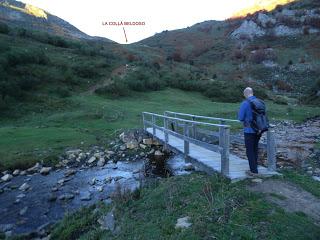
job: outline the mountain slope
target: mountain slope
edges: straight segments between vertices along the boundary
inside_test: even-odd
[[[10,25],[10,26],[19,27],[32,30],[44,31],[54,35],[58,35],[64,37],[68,37],[84,39],[93,39],[97,38],[88,35],[82,32],[78,29],[66,21],[32,5],[12,0],[0,0],[0,21],[4,22]],[[113,42],[109,38],[108,41]]]
[[[287,102],[288,98],[283,100],[283,96],[296,98],[302,94],[308,94],[311,90],[314,94],[320,74],[320,34],[320,2],[315,0],[301,0],[282,6],[278,6],[272,12],[262,11],[250,14],[244,18],[231,19],[224,21],[208,21],[196,24],[190,27],[173,31],[165,31],[143,40],[138,43],[162,50],[166,55],[167,60],[191,64],[205,74],[201,79],[205,78],[208,82],[217,81],[236,83],[242,83],[253,86],[259,86],[269,91],[268,95],[282,102]],[[277,98],[271,95],[278,95]]]

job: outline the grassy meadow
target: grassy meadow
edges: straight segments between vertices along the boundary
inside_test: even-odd
[[[80,147],[84,148],[94,144],[103,144],[104,140],[111,137],[115,133],[125,129],[136,128],[142,128],[142,120],[141,113],[144,111],[162,113],[166,110],[173,111],[236,119],[239,103],[227,103],[213,102],[199,93],[189,92],[173,89],[165,89],[167,90],[143,93],[136,93],[132,96],[110,99],[98,95],[82,94],[72,96],[64,99],[65,103],[63,107],[59,110],[51,110],[49,105],[43,112],[37,113],[33,112],[17,119],[7,119],[3,118],[0,122],[0,157],[1,170],[5,169],[24,168],[32,165],[39,160],[49,164],[54,163],[57,156],[63,152],[67,147]],[[289,119],[299,122],[313,116],[320,115],[320,107],[295,106],[279,105],[268,102],[269,115],[272,120]]]

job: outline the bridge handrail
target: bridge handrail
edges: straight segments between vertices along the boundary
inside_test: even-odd
[[[224,122],[229,122],[242,123],[241,121],[234,119],[229,119],[221,118],[211,117],[199,115],[190,114],[177,112],[169,111],[165,111],[164,114],[169,113],[169,114],[173,114],[177,116],[179,115],[181,116],[185,116],[189,117],[198,118],[204,119],[217,121]],[[270,123],[269,126],[271,128],[275,127],[276,125]]]
[[[218,121],[232,122],[241,123],[241,121],[233,119],[218,118],[205,116],[191,114],[176,112],[168,111],[163,112],[166,114],[166,113],[171,114],[182,116],[186,116],[191,117],[204,119]]]
[[[159,114],[147,112],[143,112],[144,115],[149,115],[158,117],[166,119],[174,120],[182,122],[191,123],[199,125],[203,125],[210,126],[219,127],[230,128],[230,125],[220,124],[216,124],[204,122],[202,122],[191,120],[184,119],[173,117],[171,117]]]

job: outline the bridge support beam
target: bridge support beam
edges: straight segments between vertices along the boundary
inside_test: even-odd
[[[230,129],[227,127],[223,127],[221,128],[220,129],[221,133],[219,143],[221,143],[222,150],[221,155],[221,173],[226,176],[230,175],[229,174],[229,154],[230,136]]]
[[[188,157],[189,153],[189,141],[185,138],[188,137],[189,137],[189,130],[187,122],[186,124],[185,122],[183,131],[184,135],[183,133],[185,139],[184,140],[184,156],[187,157]]]
[[[274,133],[274,131],[271,127],[267,132],[267,152],[268,170],[271,171],[276,171],[276,147]]]
[[[219,146],[222,147],[223,147],[223,141],[222,138],[223,140],[223,135],[224,127],[219,127]],[[222,125],[226,124],[225,123],[225,121],[221,120],[220,123]]]
[[[166,118],[164,118],[164,130],[165,142],[164,147],[167,151],[168,147],[169,138],[168,131],[168,119]]]

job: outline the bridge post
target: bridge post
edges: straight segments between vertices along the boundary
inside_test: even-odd
[[[196,138],[196,124],[193,123],[192,126],[192,136],[195,140]],[[193,121],[195,121],[195,117],[193,115],[192,120]]]
[[[164,121],[164,128],[165,142],[164,148],[166,149],[168,148],[167,144],[168,146],[169,137],[167,129],[168,131],[168,120],[165,116]]]
[[[220,127],[219,128],[219,146],[222,147],[223,147],[223,137],[224,127],[222,126]],[[225,124],[225,121],[224,120],[220,120],[220,124],[223,125]]]
[[[221,158],[221,173],[226,176],[230,175],[229,174],[229,154],[230,136],[230,129],[227,127],[223,127],[221,130],[221,143],[222,147]]]
[[[271,171],[276,171],[276,147],[274,133],[275,133],[273,129],[272,130],[271,126],[267,132],[267,152],[268,170]]]
[[[188,125],[187,123],[184,123],[183,136],[184,134],[184,154],[186,158],[189,154],[189,141],[185,138],[189,136]]]
[[[153,134],[154,138],[156,134],[155,121],[155,117],[156,116],[152,115],[152,122]]]
[[[142,113],[143,124],[143,128],[145,132],[147,128],[146,129],[145,119],[145,115],[146,114]]]
[[[178,125],[177,120],[174,120],[174,124],[173,122],[174,127],[174,131],[178,132]],[[177,118],[177,114],[175,112],[174,117]]]

